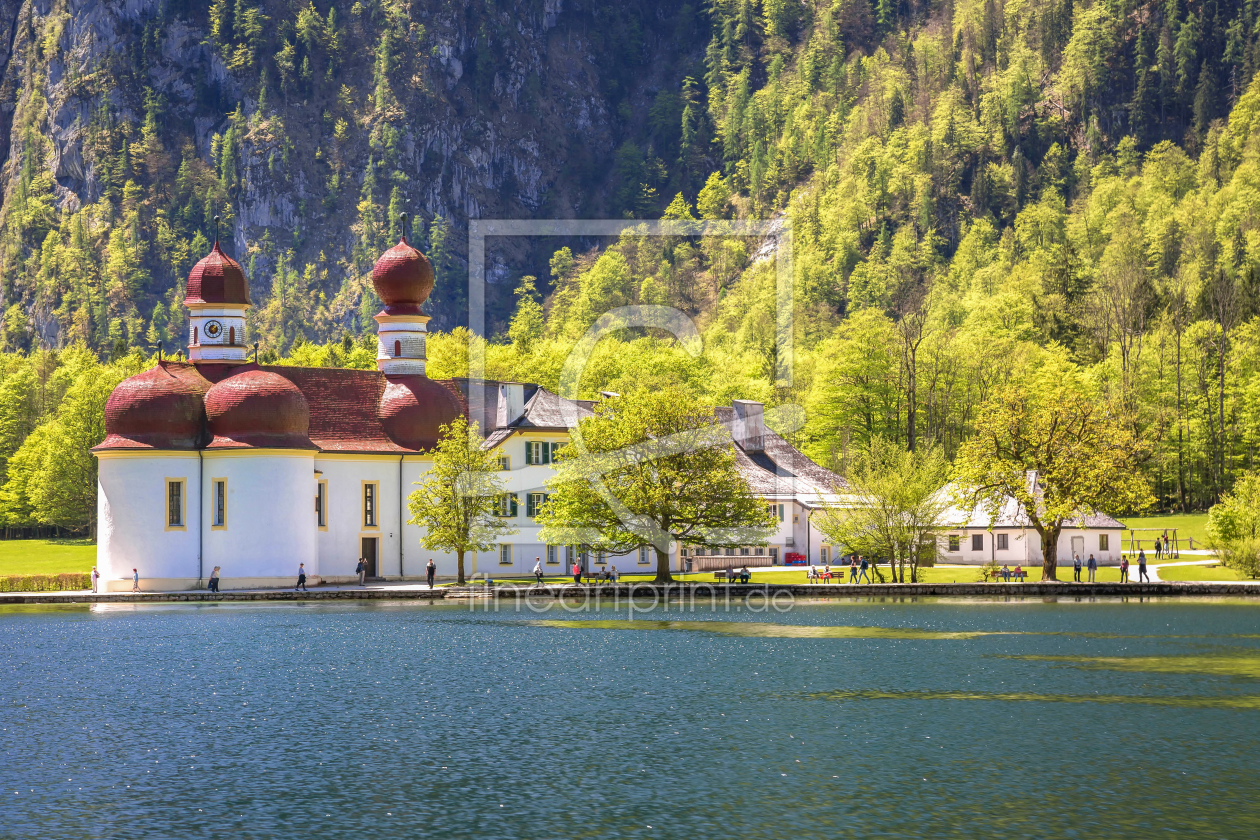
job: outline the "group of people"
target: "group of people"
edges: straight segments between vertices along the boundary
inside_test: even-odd
[[[999,577],[1005,582],[1010,580],[1013,576],[1017,580],[1023,580],[1026,574],[1019,563],[1013,570],[1005,563],[998,572]]]
[[[615,584],[619,582],[620,574],[615,565],[610,568],[605,568],[595,574],[596,583],[608,583]],[[580,563],[575,561],[571,567],[574,583],[580,584],[583,574]],[[534,570],[538,583],[542,583],[542,570],[540,558],[536,558]]]
[[[1139,582],[1150,582],[1147,570],[1147,560],[1144,550],[1139,549],[1138,560]],[[1088,577],[1086,582],[1095,583],[1098,563],[1093,553],[1090,553],[1085,564]],[[1122,555],[1119,567],[1121,583],[1130,582],[1130,564],[1128,556]],[[1074,582],[1081,582],[1082,562],[1079,554],[1074,554],[1073,562]]]
[[[856,554],[851,556],[849,566],[849,583],[854,584],[864,581],[868,584],[872,582],[869,572],[874,564],[868,558]],[[807,572],[807,583],[831,583],[833,576],[832,566],[826,563],[820,570],[811,564]],[[843,572],[839,571],[838,575],[843,579]]]

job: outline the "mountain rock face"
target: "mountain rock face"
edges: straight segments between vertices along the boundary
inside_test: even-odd
[[[182,275],[217,234],[248,269],[255,301],[282,298],[270,315],[258,307],[259,326],[278,328],[277,342],[288,343],[304,328],[325,335],[356,327],[373,302],[361,280],[375,255],[400,233],[399,212],[410,211],[413,237],[436,252],[439,272],[452,278],[435,296],[437,325],[455,325],[463,308],[457,265],[468,218],[571,217],[605,213],[606,182],[614,149],[640,120],[641,102],[678,50],[671,37],[654,36],[653,25],[676,20],[680,12],[665,2],[603,8],[564,0],[456,3],[439,0],[376,0],[324,3],[296,0],[215,0],[209,5],[183,0],[0,0],[0,151],[3,155],[0,266],[6,315],[6,341],[13,347],[36,336],[56,345],[81,338],[93,346],[179,341],[182,314],[175,309]]]

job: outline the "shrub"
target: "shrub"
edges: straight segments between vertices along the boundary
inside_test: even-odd
[[[13,575],[0,577],[0,592],[36,592],[86,590],[91,588],[90,573],[63,573],[55,575]]]

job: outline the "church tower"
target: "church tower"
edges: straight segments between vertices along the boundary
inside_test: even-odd
[[[431,293],[434,283],[434,271],[427,257],[408,243],[404,234],[398,243],[383,254],[374,265],[372,273],[373,286],[385,306],[374,318],[378,324],[377,368],[387,375],[425,375],[427,324],[431,317],[424,314],[421,307]],[[406,230],[406,214],[402,225]]]
[[[248,355],[245,318],[246,308],[250,306],[247,282],[240,265],[225,254],[216,240],[210,253],[194,266],[189,275],[184,305],[189,309],[189,357],[192,362],[237,364],[245,362]]]

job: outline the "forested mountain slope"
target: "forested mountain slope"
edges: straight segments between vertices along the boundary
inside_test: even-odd
[[[461,329],[465,224],[469,217],[780,219],[791,225],[795,301],[792,381],[777,382],[772,248],[755,239],[626,237],[606,249],[555,252],[549,276],[520,278],[509,252],[501,295],[491,295],[487,372],[557,386],[565,356],[602,311],[627,303],[669,303],[696,317],[705,345],[696,358],[662,336],[629,334],[599,345],[582,381],[585,392],[680,380],[716,403],[738,396],[804,405],[808,422],[793,438],[822,462],[877,435],[954,452],[986,399],[1007,384],[1030,389],[1049,370],[1082,370],[1099,397],[1123,411],[1150,447],[1149,471],[1162,506],[1208,505],[1253,461],[1260,434],[1260,231],[1257,227],[1260,1],[1232,2],[781,0],[640,3],[230,0],[0,2],[4,135],[7,146],[0,238],[4,347],[17,351],[82,343],[105,358],[183,344],[181,278],[214,236],[213,214],[251,277],[253,331],[266,353],[306,364],[371,365],[363,339],[376,305],[363,277],[406,207],[439,272],[430,366],[436,377],[466,372],[468,337]],[[57,363],[40,354],[11,362],[0,390],[0,433],[7,425],[4,387],[21,396],[23,430],[58,409],[29,395]],[[2,436],[7,459],[26,437]]]

